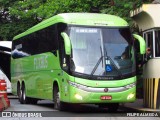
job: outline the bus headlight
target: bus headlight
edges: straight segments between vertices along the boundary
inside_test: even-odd
[[[82,100],[83,99],[81,95],[77,94],[75,94],[75,98],[79,100]]]
[[[135,94],[134,93],[130,93],[127,97],[127,100],[129,100],[133,98],[134,96],[135,98]]]

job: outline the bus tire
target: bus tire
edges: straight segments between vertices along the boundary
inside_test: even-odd
[[[17,83],[17,94],[19,102],[21,102],[21,94],[20,83]]]
[[[54,109],[61,111],[64,111],[65,109],[65,103],[61,101],[60,100],[60,94],[59,90],[58,85],[54,85],[53,91],[53,95],[54,99],[53,97],[54,105]]]
[[[29,100],[27,96],[26,95],[26,91],[24,83],[21,88],[21,92],[20,95],[21,93],[20,99],[20,103],[23,104],[28,104],[29,102]]]

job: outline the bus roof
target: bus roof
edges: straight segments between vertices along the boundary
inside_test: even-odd
[[[75,25],[79,25],[96,26],[115,26],[113,27],[120,26],[128,26],[128,23],[124,20],[121,18],[117,16],[105,14],[93,13],[62,13],[45,20],[34,26],[22,33],[14,37],[13,40],[15,40],[22,37],[39,30],[47,27],[54,24],[59,23],[63,23]]]

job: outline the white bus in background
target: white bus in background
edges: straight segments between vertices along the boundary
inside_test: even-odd
[[[7,84],[7,93],[12,93],[11,85],[10,76],[10,62],[11,50],[12,42],[10,41],[0,41],[0,79],[5,79],[5,80]]]
[[[0,46],[7,47],[5,48],[10,48],[11,50],[12,42],[13,41],[0,41]],[[11,53],[11,52],[10,51],[10,53]]]

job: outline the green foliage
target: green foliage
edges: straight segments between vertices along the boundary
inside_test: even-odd
[[[30,27],[38,23],[43,20],[60,13],[73,12],[94,12],[101,13],[118,15],[126,20],[132,25],[132,21],[129,15],[130,10],[132,10],[142,5],[143,2],[148,2],[151,0],[99,0],[0,0],[0,40],[3,39],[10,39],[14,36],[24,31]]]
[[[102,13],[111,14],[117,15],[123,18],[129,22],[131,21],[131,19],[129,15],[130,11],[142,5],[142,1],[140,0],[128,0],[130,1],[126,0],[120,0],[122,1],[118,0],[114,0],[114,4],[113,5],[109,4],[102,10]]]

